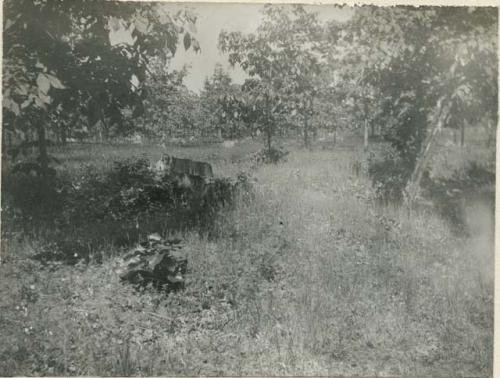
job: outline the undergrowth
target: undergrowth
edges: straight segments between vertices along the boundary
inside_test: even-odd
[[[4,238],[0,286],[0,374],[5,375],[323,375],[491,376],[493,360],[493,252],[491,221],[470,235],[458,238],[438,215],[428,212],[416,212],[409,218],[404,208],[379,206],[369,179],[352,174],[350,162],[359,159],[358,151],[334,152],[294,151],[281,166],[266,165],[257,169],[253,195],[213,217],[215,237],[209,238],[196,232],[183,231],[188,262],[185,291],[164,296],[148,287],[137,293],[132,287],[121,284],[115,271],[118,249],[110,245],[101,264],[45,266],[30,258],[40,248],[36,238]]]
[[[106,245],[127,246],[139,241],[150,233],[167,230],[171,232],[193,229],[203,233],[211,233],[213,229],[213,219],[221,208],[232,205],[237,191],[242,190],[248,192],[250,188],[248,179],[244,174],[234,178],[216,178],[208,183],[186,187],[173,176],[165,175],[157,179],[148,159],[144,157],[115,161],[111,169],[100,172],[92,165],[84,165],[77,174],[70,175],[62,173],[47,178],[20,172],[6,173],[4,177],[3,198],[5,215],[4,230],[9,231],[22,230],[25,235],[38,236],[46,241],[41,258],[45,260],[63,258],[68,262],[76,262],[80,258],[88,258],[90,254],[97,253]]]

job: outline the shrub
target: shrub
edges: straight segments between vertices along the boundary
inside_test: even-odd
[[[282,147],[271,147],[271,149],[266,149],[268,148],[263,149],[256,153],[251,156],[251,160],[254,166],[257,166],[265,164],[276,164],[285,161],[287,156],[289,152],[284,150]]]
[[[3,184],[2,189],[2,205],[4,213],[3,222],[4,227],[8,229],[21,226],[24,232],[38,228],[42,225],[53,224],[59,213],[61,213],[63,206],[61,187],[61,180],[54,176],[46,177],[42,177],[21,171],[17,171],[9,175],[4,174],[2,180]]]
[[[248,185],[248,180],[240,179],[217,178],[208,183],[186,187],[174,177],[167,175],[157,180],[153,171],[149,169],[149,161],[143,157],[116,162],[110,172],[98,173],[92,166],[87,166],[74,178],[56,177],[44,180],[42,185],[40,178],[14,172],[4,182],[10,183],[4,187],[5,201],[9,210],[6,219],[13,228],[20,226],[33,232],[42,231],[48,242],[55,242],[58,247],[53,249],[54,253],[45,253],[46,257],[57,259],[66,254],[72,256],[78,251],[78,255],[87,258],[105,244],[129,245],[138,241],[144,236],[156,232],[160,233],[192,229],[208,233],[213,225],[217,212],[234,202],[235,196],[244,185]],[[67,261],[75,260],[67,257]]]
[[[385,155],[378,159],[372,155],[369,160],[369,164],[368,173],[375,191],[376,195],[382,202],[386,204],[390,202],[397,203],[401,202],[403,199],[403,192],[408,179],[411,173],[410,169],[406,166],[402,160],[398,158],[396,154],[388,152]]]

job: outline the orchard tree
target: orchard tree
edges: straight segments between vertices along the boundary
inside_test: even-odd
[[[127,109],[134,117],[143,113],[144,85],[148,70],[148,65],[152,57],[162,59],[166,64],[175,53],[181,36],[186,49],[194,44],[189,30],[195,22],[195,17],[185,11],[170,16],[160,4],[88,0],[76,1],[30,0],[9,0],[4,2],[3,89],[3,103],[4,113],[9,114],[3,126],[15,132],[25,132],[36,131],[42,174],[48,173],[48,159],[46,137],[49,117],[65,119],[68,128],[81,110],[89,126],[100,125],[104,134],[108,133],[112,125],[121,125]],[[112,44],[109,38],[114,28],[130,32],[132,42]]]
[[[228,73],[224,71],[221,65],[217,64],[211,77],[205,80],[204,87],[200,99],[205,121],[210,129],[217,132],[219,138],[223,138],[223,135],[232,139],[241,133],[243,124],[242,116],[243,96],[241,92],[241,86],[234,83]]]
[[[143,88],[147,92],[144,101],[144,111],[142,115],[136,119],[137,131],[150,138],[157,138],[163,140],[176,136],[184,136],[193,135],[199,130],[199,122],[201,115],[200,103],[199,96],[192,92],[183,84],[183,80],[188,71],[185,68],[178,71],[169,71],[161,61],[156,64],[150,64],[147,77]]]
[[[268,5],[263,10],[264,20],[255,33],[246,35],[239,32],[221,32],[219,39],[219,48],[228,55],[229,61],[232,65],[238,64],[251,78],[242,86],[247,93],[251,111],[259,128],[266,136],[267,146],[271,150],[272,139],[279,125],[279,120],[287,112],[295,111],[302,119],[305,145],[309,146],[309,133],[310,119],[313,113],[314,99],[318,91],[318,83],[315,79],[320,71],[320,53],[319,48],[322,32],[315,14],[307,13],[302,6],[285,7]]]
[[[375,68],[380,62],[380,58],[375,54],[376,46],[371,39],[361,32],[358,24],[363,24],[355,18],[360,16],[362,10],[358,8],[354,17],[350,22],[342,23],[332,20],[327,26],[322,50],[327,64],[324,70],[323,79],[329,89],[329,96],[332,100],[332,104],[339,106],[340,112],[351,121],[350,128],[361,130],[363,137],[363,143],[365,150],[368,146],[370,125],[374,136],[375,124],[380,107],[380,95],[370,80],[377,72]]]
[[[341,65],[362,83],[373,88],[375,98],[381,111],[376,122],[388,125],[384,136],[394,147],[398,153],[401,189],[410,204],[417,194],[420,181],[435,140],[442,128],[448,126],[453,122],[462,122],[474,119],[476,113],[488,114],[496,125],[497,71],[497,11],[492,8],[439,7],[425,8],[398,7],[394,8],[372,7],[357,8],[356,13],[343,33],[335,36],[337,43],[340,58],[359,55],[359,66]]]

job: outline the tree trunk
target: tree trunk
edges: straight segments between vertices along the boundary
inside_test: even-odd
[[[66,128],[67,127],[63,126],[60,131],[61,144],[64,146],[66,146],[67,142],[67,135]]]
[[[109,142],[109,127],[107,123],[103,123],[103,136],[104,140],[106,143]]]
[[[369,138],[369,132],[368,121],[365,117],[364,126],[364,147],[365,151],[367,149],[369,145],[369,141],[368,136]]]
[[[267,146],[269,154],[271,153],[271,148],[272,140],[271,129],[269,123],[269,121],[266,128],[267,140]]]
[[[107,122],[106,121],[105,116],[102,109],[101,110],[101,115],[100,119],[102,124],[102,129],[103,133],[101,135],[101,142],[103,142],[103,138],[105,142],[109,142],[109,126]]]
[[[308,126],[308,117],[307,113],[305,114],[304,115],[304,144],[306,148],[309,148],[310,142],[309,143]]]
[[[272,134],[272,129],[271,118],[270,114],[271,114],[270,108],[269,97],[268,93],[266,93],[266,123],[267,143],[268,151],[269,155],[271,154]]]
[[[434,128],[426,137],[422,145],[421,151],[416,161],[415,166],[406,186],[404,192],[405,196],[405,200],[410,209],[412,206],[419,189],[420,183],[425,167],[430,155],[431,148],[435,141],[437,136],[442,129],[445,117],[443,117],[444,111],[444,105],[442,105],[442,100],[440,100],[438,106],[440,106],[438,120]]]
[[[47,177],[49,169],[48,160],[47,144],[46,137],[44,122],[44,116],[38,122],[37,128],[38,140],[39,157],[41,172],[40,172],[42,176]]]
[[[465,146],[465,121],[461,123],[460,138],[460,146],[463,147]]]
[[[336,127],[335,127],[333,131],[333,144],[335,147],[336,143],[337,129]]]
[[[310,148],[311,144],[309,134],[310,123],[309,120],[309,116],[313,114],[313,98],[311,97],[308,108],[306,110],[304,114],[304,144],[306,148]]]

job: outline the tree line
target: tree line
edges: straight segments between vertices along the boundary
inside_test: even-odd
[[[48,168],[47,131],[63,142],[71,135],[93,136],[104,140],[136,133],[156,139],[195,135],[231,139],[246,135],[262,134],[269,151],[278,136],[293,133],[302,137],[305,146],[310,146],[312,133],[319,127],[334,132],[338,127],[362,130],[366,145],[369,133],[378,130],[383,139],[393,146],[398,164],[409,195],[415,191],[436,137],[444,127],[462,129],[480,124],[497,125],[497,36],[498,16],[495,8],[445,7],[358,7],[347,22],[321,22],[318,16],[301,5],[285,6],[268,5],[263,7],[261,24],[254,33],[220,32],[218,46],[231,65],[241,67],[248,76],[243,85],[233,83],[229,74],[218,65],[198,95],[182,84],[188,70],[173,71],[168,67],[180,47],[203,53],[196,39],[196,15],[187,10],[173,11],[159,3],[96,1],[11,0],[4,2],[3,90],[4,138],[8,132],[37,145],[41,167]],[[110,36],[117,29],[131,32],[132,43],[112,43]]]

